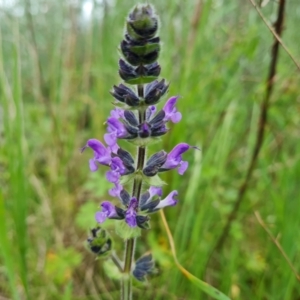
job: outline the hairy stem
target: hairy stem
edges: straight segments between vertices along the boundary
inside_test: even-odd
[[[131,274],[132,263],[134,259],[134,255],[136,239],[132,238],[127,240],[126,239],[125,248],[125,260],[123,272],[123,276],[121,286],[121,300],[132,300],[132,283]],[[136,170],[139,171],[143,170],[145,158],[146,152],[145,146],[138,147],[137,163]],[[142,185],[142,180],[140,177],[136,177],[133,184],[132,197],[136,197],[136,198],[139,203],[141,193]],[[144,89],[143,85],[138,85],[138,93],[139,97],[144,97]],[[139,111],[139,120],[141,124],[145,119],[145,111]]]

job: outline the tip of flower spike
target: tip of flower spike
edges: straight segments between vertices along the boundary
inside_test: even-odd
[[[154,11],[153,7],[149,4],[145,5],[141,4],[134,7],[129,16],[127,20],[127,30],[129,35],[134,39],[147,39],[152,38],[155,34],[158,28],[158,18]]]

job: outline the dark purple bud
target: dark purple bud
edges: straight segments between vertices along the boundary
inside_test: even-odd
[[[134,271],[133,269],[133,274],[136,279],[143,282],[147,278],[144,278],[148,275],[155,273],[154,264],[154,262],[151,254],[149,254],[143,256],[136,261]]]
[[[150,136],[151,134],[151,129],[149,125],[146,123],[142,123],[144,124],[139,125],[139,131],[138,133],[139,137],[144,138],[146,138]]]
[[[146,164],[146,166],[143,170],[144,175],[149,176],[147,177],[155,176],[162,165],[166,162],[167,158],[167,153],[163,150],[156,153],[149,158]]]
[[[140,102],[139,97],[129,88],[122,84],[118,85],[120,86],[113,86],[113,90],[114,89],[111,93],[114,98],[119,101],[133,107],[138,106]]]
[[[108,236],[106,232],[106,231],[99,227],[91,229],[92,238],[90,236],[87,240],[89,249],[98,256],[102,256],[109,253],[108,252],[112,249],[112,241]]]
[[[150,227],[150,225],[148,221],[151,219],[147,216],[137,215],[136,218],[137,226],[141,228],[142,229],[149,229]]]
[[[130,125],[131,124],[125,123],[124,126],[125,127],[128,134],[126,137],[126,139],[133,139],[137,137],[138,135],[138,128]]]
[[[165,80],[163,79],[160,81],[156,80],[148,84],[145,89],[145,103],[148,104],[156,104],[165,93],[167,92],[169,85],[165,84]]]
[[[141,195],[139,203],[139,206],[142,207],[145,205],[150,197],[150,195],[149,191],[147,191]]]
[[[159,128],[155,129],[152,129],[151,136],[153,137],[157,137],[165,134],[169,131],[168,130],[164,124]]]
[[[155,35],[158,28],[157,20],[153,20],[154,22],[152,26],[152,28],[140,28],[136,27],[134,23],[129,23],[129,25],[133,31],[128,27],[128,31],[131,32],[133,32],[142,39],[146,39],[151,38]],[[129,34],[131,35],[130,32]]]
[[[130,50],[130,44],[125,40],[123,40],[120,45],[121,50],[127,62],[134,66],[138,66],[140,63],[140,56]]]
[[[126,63],[125,62],[124,60],[120,59],[119,61],[119,65],[120,69],[119,70],[119,74],[122,79],[126,81],[137,78],[139,76],[134,67]]]
[[[162,188],[160,187],[151,186],[145,193],[141,195],[140,203],[139,204],[140,208],[142,211],[147,210],[151,211],[153,209],[158,205],[160,201],[160,197],[162,196]],[[158,195],[159,198],[155,200],[151,200]]]
[[[161,69],[160,65],[156,62],[153,63],[149,65],[143,66],[145,65],[139,66],[136,70],[136,71],[138,74],[142,74],[143,76],[147,76],[158,77],[160,73]],[[152,104],[154,103],[149,103]]]
[[[154,50],[150,52],[147,52],[147,47],[146,45],[137,47],[134,46],[125,40],[124,39],[121,43],[120,47],[123,54],[125,58],[131,65],[136,66],[140,65],[141,64],[150,64],[154,62],[158,59],[159,51],[159,44]]]
[[[131,197],[130,196],[128,192],[124,189],[120,192],[120,197],[119,197],[123,205],[127,207],[129,205]]]
[[[161,200],[157,199],[152,201],[151,201],[147,203],[142,206],[141,207],[141,211],[153,212],[158,205],[159,205],[160,201]]]
[[[132,111],[125,110],[124,113],[124,117],[127,122],[134,127],[138,126],[139,123],[135,115]]]
[[[126,211],[125,211],[122,209],[116,206],[115,209],[116,207],[116,213],[117,211],[118,218],[117,218],[116,217],[111,219],[115,219],[124,219],[126,215]]]
[[[147,279],[144,277],[148,274],[144,271],[136,268],[133,271],[133,276],[139,281],[143,282]]]
[[[160,110],[155,117],[151,120],[150,120],[149,124],[150,124],[152,128],[157,128],[161,126],[161,125],[165,123],[163,121],[165,117],[165,113],[164,110]]]
[[[117,151],[117,153],[118,157],[122,160],[123,164],[124,165],[126,170],[125,171],[122,175],[125,175],[133,173],[135,170],[134,164],[134,160],[129,152],[126,151],[121,148],[120,147]]]

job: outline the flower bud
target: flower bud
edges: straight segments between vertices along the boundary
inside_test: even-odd
[[[119,62],[119,74],[120,76],[126,83],[135,85],[138,84],[143,84],[151,82],[156,79],[159,76],[161,69],[160,65],[156,62],[153,63],[148,65],[140,65],[136,67],[130,65],[125,62],[124,60],[120,59]]]
[[[149,158],[146,164],[146,166],[143,170],[144,175],[151,177],[151,176],[155,176],[158,172],[161,166],[166,162],[167,158],[167,153],[163,150],[156,153]]]
[[[166,92],[168,89],[169,85],[165,84],[165,80],[163,79],[160,81],[156,80],[148,84],[145,89],[145,103],[149,105],[152,105],[157,103],[160,99]]]
[[[96,227],[96,228],[91,229],[91,234],[92,236],[87,239],[88,244],[88,248],[99,257],[107,257],[110,253],[112,249],[112,241],[110,237],[109,239],[107,232],[101,228],[100,227]]]
[[[149,64],[153,63],[158,59],[159,53],[159,45],[155,45],[155,47],[147,47],[147,44],[143,46],[132,46],[128,41],[124,40],[121,43],[120,47],[123,54],[125,58],[131,65],[136,66],[140,65],[141,64]]]
[[[131,38],[136,39],[134,40],[147,39],[151,38],[155,35],[158,28],[158,19],[154,12],[152,7],[149,5],[137,5],[129,15],[127,22],[127,31]]]
[[[154,262],[152,256],[152,254],[148,254],[139,258],[136,262],[135,267],[133,271],[133,274],[136,279],[140,281],[144,281],[146,280],[146,276],[152,274],[156,273],[156,271],[154,267]]]
[[[120,86],[113,86],[113,88],[114,90],[110,92],[113,97],[117,100],[128,105],[129,106],[134,107],[139,105],[140,101],[139,97],[129,88],[122,84],[118,85]]]

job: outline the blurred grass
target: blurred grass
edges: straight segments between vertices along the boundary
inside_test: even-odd
[[[212,284],[234,299],[298,299],[300,292],[299,283],[279,252],[255,219],[253,211],[258,211],[293,263],[295,268],[299,269],[300,212],[299,207],[300,148],[298,143],[300,123],[299,74],[289,57],[281,49],[274,92],[272,97],[266,136],[256,169],[237,220],[233,225],[225,247],[219,255],[220,268],[206,267],[208,256],[222,230],[246,170],[254,144],[260,103],[263,96],[273,38],[252,7],[245,1],[203,1],[199,16],[199,23],[194,23],[198,1],[153,1],[161,20],[160,36],[163,42],[163,49],[159,60],[162,66],[162,76],[171,82],[169,95],[182,95],[178,106],[184,117],[163,140],[164,150],[170,150],[178,141],[200,146],[203,151],[186,153],[191,166],[185,177],[181,177],[175,172],[166,173],[164,178],[169,184],[165,191],[178,188],[181,198],[177,207],[165,211],[174,236],[179,261],[196,276]],[[0,185],[0,296],[12,299],[118,299],[119,282],[109,278],[100,261],[95,263],[93,255],[85,250],[84,243],[88,228],[93,225],[94,212],[100,202],[108,197],[103,170],[96,174],[91,174],[88,169],[89,152],[80,155],[79,150],[91,136],[101,140],[105,129],[104,121],[111,108],[112,97],[108,94],[112,85],[120,82],[117,71],[118,61],[118,45],[122,37],[125,16],[136,1],[95,1],[90,19],[84,19],[81,8],[67,1],[17,1],[12,7],[0,6]],[[134,293],[146,299],[207,299],[175,269],[162,223],[157,215],[152,218],[152,229],[138,243],[137,256],[152,248],[160,270],[160,275],[152,279],[147,287],[137,284]],[[297,26],[300,20],[300,9],[296,1],[288,1],[283,39],[298,60],[300,47]],[[275,20],[277,3],[272,0],[261,10],[271,23]],[[123,243],[116,239],[116,245],[120,251]],[[160,145],[155,145],[148,152],[154,152]]]

